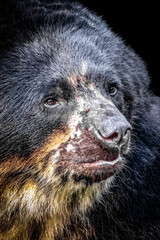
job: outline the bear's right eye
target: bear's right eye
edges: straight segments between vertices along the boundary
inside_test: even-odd
[[[116,86],[112,85],[114,86],[109,86],[109,89],[108,89],[110,96],[115,96],[117,92],[117,90],[118,90]]]
[[[44,101],[44,105],[47,107],[52,107],[58,104],[58,101],[53,98],[49,98]]]

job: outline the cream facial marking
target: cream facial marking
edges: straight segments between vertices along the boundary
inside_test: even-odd
[[[88,66],[87,62],[85,61],[83,61],[82,64],[81,72],[82,76],[85,76],[87,72]]]
[[[66,148],[67,152],[74,151],[74,146],[72,144],[68,144]]]
[[[53,164],[57,162],[60,155],[60,152],[58,150],[52,158],[51,161]]]
[[[80,137],[82,133],[79,128],[75,133],[75,136],[76,134],[77,138],[81,138]]]

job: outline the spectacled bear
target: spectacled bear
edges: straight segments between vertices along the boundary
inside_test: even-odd
[[[149,88],[150,80],[145,65],[139,56],[116,35],[101,18],[90,12],[80,4],[74,1],[48,0],[1,0],[1,5],[0,20],[0,121],[1,125],[0,136],[0,240],[126,240],[160,240],[160,109],[159,98],[153,95]]]

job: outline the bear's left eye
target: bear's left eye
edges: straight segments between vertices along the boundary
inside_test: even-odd
[[[58,101],[52,98],[49,98],[45,100],[44,105],[47,107],[52,107],[58,104]]]
[[[117,87],[115,86],[109,86],[109,89],[108,89],[110,96],[115,96],[117,92]]]

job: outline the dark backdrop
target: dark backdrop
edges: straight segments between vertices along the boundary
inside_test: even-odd
[[[159,47],[160,38],[159,36],[160,20],[160,15],[158,12],[159,8],[157,3],[148,1],[148,2],[139,1],[137,4],[136,1],[129,1],[125,3],[122,1],[111,1],[99,0],[91,1],[79,0],[82,4],[86,6],[91,10],[97,13],[106,21],[113,30],[113,31],[117,33],[125,40],[127,44],[131,45],[134,50],[140,55],[147,65],[148,70],[151,78],[152,79],[151,88],[156,95],[160,95],[160,76],[159,72],[160,68]]]

